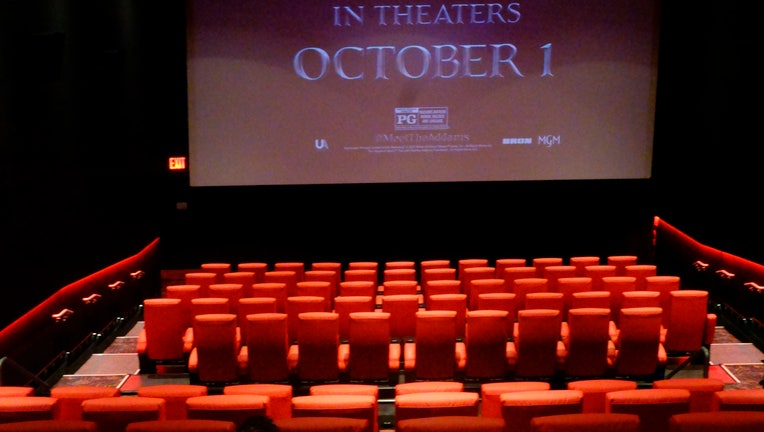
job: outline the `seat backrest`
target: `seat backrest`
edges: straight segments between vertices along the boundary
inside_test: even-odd
[[[339,296],[368,296],[374,298],[377,294],[377,286],[376,282],[368,280],[346,280],[339,283]]]
[[[616,324],[618,323],[619,315],[623,299],[623,292],[630,291],[634,291],[636,288],[636,278],[632,276],[604,276],[601,280],[603,290],[610,292],[610,307],[613,318]]]
[[[512,425],[511,431],[526,432],[532,432],[531,421],[535,418],[546,416],[582,413],[583,393],[577,390],[559,389],[551,390],[536,390],[505,393],[500,396],[502,408],[502,417],[507,425]]]
[[[412,381],[395,384],[395,396],[414,393],[449,392],[459,392],[464,391],[464,383],[460,381],[451,381],[428,380],[424,381]]]
[[[329,280],[313,280],[309,281],[303,280],[296,283],[296,296],[318,296],[323,298],[324,311],[329,312],[332,310],[332,306],[334,295],[332,284]]]
[[[530,292],[526,294],[524,309],[554,309],[559,310],[562,314],[564,307],[564,303],[563,294],[558,292]]]
[[[79,420],[69,420],[50,419],[46,420],[30,420],[7,423],[0,423],[0,431],[7,432],[49,432],[53,431],[60,432],[98,432],[97,423],[91,421]]]
[[[288,335],[290,343],[295,343],[299,338],[299,315],[304,312],[330,312],[325,310],[325,298],[318,296],[291,296],[287,298],[286,311],[288,318]]]
[[[455,419],[467,417],[479,418],[479,395],[474,392],[461,392],[454,392],[413,393],[400,395],[396,395],[394,399],[395,421],[394,426],[395,430],[401,431],[400,424],[412,419],[431,418],[447,416]],[[454,424],[461,423],[456,419]]]
[[[416,314],[419,310],[419,300],[417,295],[395,295],[391,296],[382,296],[382,311],[390,313],[391,333],[391,338],[403,341],[413,338],[415,333],[416,323]]]
[[[601,290],[597,291],[586,291],[573,293],[571,303],[571,308],[582,308],[586,307],[603,308],[610,308],[610,292]]]
[[[333,270],[306,270],[304,276],[304,282],[302,283],[317,281],[327,282],[329,285],[327,289],[327,295],[329,299],[329,307],[328,311],[330,311],[333,306],[333,298],[337,296],[339,291],[339,284],[340,280],[337,271]]]
[[[461,282],[456,279],[437,279],[435,280],[431,280],[422,286],[425,306],[427,305],[431,296],[439,294],[462,294],[462,289]]]
[[[562,414],[536,417],[531,419],[531,432],[609,432],[613,431],[626,432],[640,432],[640,426],[639,416],[633,414],[599,413],[577,413],[573,414]]]
[[[245,394],[267,396],[266,417],[272,420],[284,418],[288,418],[292,416],[292,399],[294,392],[292,385],[285,382],[273,383],[254,382],[250,383],[246,383],[227,385],[223,387],[222,394]]]
[[[521,267],[509,267],[505,268],[502,276],[505,281],[505,287],[508,292],[514,292],[514,280],[524,278],[536,278],[536,268],[532,266],[523,266]]]
[[[518,311],[517,331],[514,337],[514,346],[516,350],[516,358],[513,366],[515,375],[519,377],[551,377],[557,373],[560,361],[558,357],[558,344],[561,332],[561,314],[560,310],[542,309],[526,309]]]
[[[455,274],[456,269],[451,267],[451,261],[447,259],[431,259],[429,260],[421,260],[419,263],[419,279],[422,283],[425,279],[425,274],[427,270],[432,269],[453,269]]]
[[[384,270],[399,269],[416,269],[416,262],[409,260],[400,260],[396,261],[388,261],[384,262]]]
[[[348,375],[351,380],[385,380],[389,378],[391,371],[389,358],[391,341],[390,332],[390,313],[373,312],[354,312],[349,314],[349,335],[348,339],[349,351],[349,359],[347,369]],[[397,353],[400,357],[400,349]]]
[[[176,420],[152,420],[132,422],[127,425],[126,432],[175,432],[179,431],[190,432],[236,432],[236,423],[231,421],[219,420],[195,419],[178,419]]]
[[[514,325],[516,321],[517,308],[514,293],[487,293],[478,295],[478,310],[497,310],[507,312],[506,327],[507,338],[511,339],[513,336]]]
[[[592,278],[592,290],[597,291],[605,290],[602,285],[602,278],[609,276],[616,276],[616,265],[600,264],[598,265],[589,265],[584,267],[585,271],[584,275]]]
[[[59,409],[59,401],[56,397],[38,396],[5,396],[0,398],[0,424],[25,421],[42,420],[52,420],[56,419]]]
[[[289,348],[287,315],[283,313],[261,313],[247,315],[247,334],[246,347],[247,357],[245,374],[254,382],[276,382],[288,379],[290,373],[287,357]]]
[[[298,273],[293,270],[276,270],[274,266],[274,270],[268,271],[264,274],[264,282],[278,282],[286,284],[286,297],[292,296],[296,294],[296,284],[298,281]]]
[[[378,281],[378,273],[376,269],[362,268],[349,268],[344,271],[343,277],[343,281],[368,281],[373,283],[376,288]]]
[[[417,281],[413,280],[406,279],[404,280],[390,280],[384,281],[382,287],[382,291],[383,295],[418,294],[419,285]]]
[[[711,403],[711,409],[714,411],[764,411],[764,389],[760,388],[745,388],[741,389],[730,389],[722,391],[714,392]]]
[[[764,412],[748,411],[716,411],[712,412],[693,412],[673,415],[669,420],[669,432],[723,432],[756,431],[764,430]]]
[[[237,323],[240,329],[242,344],[246,344],[248,337],[247,315],[261,313],[276,313],[276,299],[269,297],[247,297],[239,299]]]
[[[338,354],[339,342],[339,314],[332,312],[303,312],[298,315],[298,332],[297,344],[299,351],[297,363],[297,373],[300,379],[307,380],[336,380],[339,376]]]
[[[187,415],[186,400],[190,397],[206,395],[208,391],[207,385],[187,384],[176,383],[178,384],[166,383],[168,384],[145,385],[138,387],[137,395],[143,397],[155,397],[165,399],[165,416],[166,420],[171,420],[186,419]]]
[[[574,293],[592,291],[592,282],[590,277],[582,276],[575,276],[573,277],[564,277],[557,280],[558,291],[563,294],[563,321],[567,321],[567,311],[572,308],[573,296]]]
[[[347,269],[350,270],[362,269],[367,270],[372,270],[376,272],[379,270],[379,263],[374,261],[350,261],[347,265]]]
[[[416,269],[412,267],[413,268],[386,268],[383,272],[383,282],[392,281],[417,281]]]
[[[566,277],[576,277],[576,267],[572,265],[550,265],[544,267],[544,269],[542,277],[548,279],[548,291],[553,292],[559,292],[558,279]]]
[[[453,379],[457,368],[455,356],[456,348],[456,311],[446,310],[427,310],[416,312],[415,339],[415,354],[416,358],[414,374],[417,379]]]
[[[307,417],[296,417],[274,420],[274,423],[280,432],[302,432],[308,430],[312,432],[364,432],[368,430],[369,426],[369,420],[365,419],[346,417],[315,417],[309,416]]]
[[[273,266],[273,271],[291,271],[295,272],[295,283],[304,280],[304,274],[306,267],[305,262],[295,261],[284,261],[280,262],[275,262]]]
[[[669,314],[665,328],[665,338],[663,343],[667,351],[693,351],[701,349],[706,339],[706,328],[708,304],[708,292],[701,290],[679,290],[670,292]]]
[[[527,259],[525,258],[499,258],[494,261],[495,273],[497,278],[504,278],[504,270],[509,267],[523,267],[528,266]]]
[[[507,347],[507,312],[498,310],[471,310],[467,312],[465,341],[466,357],[465,375],[469,378],[479,378],[483,379],[494,378],[502,378],[506,375],[507,369],[506,353]]]
[[[184,308],[181,299],[173,298],[148,298],[143,301],[143,318],[144,322],[143,331],[145,335],[145,354],[149,359],[156,360],[182,359],[184,355],[184,344],[183,337],[188,327],[185,318]]]
[[[619,376],[647,376],[655,374],[660,363],[665,361],[665,352],[661,354],[662,349],[660,343],[661,309],[653,307],[649,308],[625,308],[620,311],[621,315],[617,335],[614,339],[616,354],[614,365],[614,373]]]
[[[440,280],[456,280],[457,269],[450,267],[431,267],[422,269],[421,274],[420,280],[424,290],[426,285],[429,281]]]
[[[396,430],[402,432],[500,432],[504,431],[504,424],[503,420],[495,418],[485,418],[480,416],[460,415],[437,415],[439,416],[412,418],[401,420],[396,423]]]
[[[214,273],[216,274],[215,283],[224,283],[224,274],[230,272],[232,268],[231,264],[226,262],[205,262],[200,265],[201,271]]]
[[[513,287],[511,291],[516,294],[516,303],[519,310],[525,309],[525,301],[527,293],[542,292],[548,292],[548,281],[544,278],[533,277],[531,278],[521,278],[513,280]]]
[[[567,376],[576,377],[604,377],[608,371],[609,366],[610,336],[609,332],[610,324],[610,310],[603,308],[585,308],[583,309],[570,309],[567,322],[568,332],[563,341],[567,349],[567,355],[565,361],[565,372]]]
[[[282,313],[286,313],[287,284],[283,282],[259,282],[252,285],[251,290],[251,297],[270,297],[275,299],[276,303],[276,312]]]
[[[463,282],[464,280],[465,269],[472,267],[482,267],[489,266],[489,260],[486,258],[462,258],[457,261],[457,278]]]
[[[242,271],[253,272],[255,276],[255,279],[253,283],[260,283],[264,281],[264,275],[268,270],[268,264],[265,262],[244,262],[237,264],[237,271]]]
[[[237,271],[223,274],[223,283],[241,284],[243,290],[242,295],[248,295],[251,285],[256,282],[256,273],[253,271]]]
[[[228,304],[229,308],[228,313],[238,314],[238,300],[243,297],[244,286],[240,283],[221,283],[219,284],[212,284],[208,287],[209,297],[215,297],[226,298],[229,300]]]
[[[341,342],[347,341],[349,335],[350,313],[357,312],[373,312],[375,308],[375,302],[373,297],[369,296],[337,296],[334,300],[334,309],[333,311],[339,315],[339,336]]]
[[[545,277],[546,267],[553,266],[560,266],[564,264],[563,258],[559,257],[536,257],[531,260],[532,267],[536,268],[536,277],[543,278]]]
[[[121,393],[119,389],[112,387],[104,387],[93,385],[76,385],[72,386],[57,386],[51,389],[50,396],[58,399],[57,413],[56,418],[60,420],[82,420],[82,404],[83,400],[107,397],[119,397]]]
[[[468,309],[466,294],[459,294],[436,294],[431,296],[429,305],[427,306],[426,310],[447,310],[456,312],[455,321],[456,338],[464,338],[465,336],[466,317]]]
[[[622,294],[621,308],[646,307],[660,307],[660,293],[652,291],[636,290],[638,291],[624,291]]]
[[[305,271],[305,280],[323,280],[327,279],[325,272],[333,272],[333,285],[335,289],[335,297],[337,293],[337,288],[342,279],[342,263],[338,262],[313,262],[310,269]]]
[[[630,265],[634,265],[638,264],[638,257],[634,255],[610,255],[606,257],[606,261],[607,265],[611,265],[616,267],[616,275],[620,276],[625,275],[626,271],[626,267]]]
[[[586,276],[586,272],[585,267],[591,265],[601,265],[601,260],[599,256],[587,255],[581,255],[579,256],[573,256],[569,258],[569,263],[575,267],[576,267],[576,276]]]
[[[376,417],[377,409],[377,401],[374,396],[363,394],[316,394],[312,395],[294,396],[293,401],[293,419],[309,418],[311,423],[298,423],[305,429],[290,429],[294,430],[314,430],[313,426],[331,427],[331,429],[317,429],[321,430],[342,431],[343,423],[335,419],[342,418],[366,421],[366,427],[363,432],[372,432],[376,430],[377,421]],[[317,417],[326,417],[332,420],[315,420]],[[278,425],[288,424],[288,422],[280,421]],[[343,429],[347,431],[356,429]]]
[[[193,325],[194,341],[194,348],[189,359],[189,371],[196,374],[200,382],[229,382],[239,380],[238,356],[241,343],[237,325],[237,316],[233,314],[218,313],[216,314],[201,314],[195,316]]]
[[[508,381],[501,381],[485,382],[480,385],[481,407],[481,417],[502,418],[502,410],[500,398],[502,394],[519,391],[547,390],[551,389],[551,385],[549,381],[510,380]]]
[[[250,419],[257,416],[265,416],[267,411],[268,396],[252,394],[210,394],[212,395],[196,396],[187,399],[188,419],[202,419],[224,421],[230,421],[236,424],[237,428],[242,426]]]
[[[689,412],[690,400],[690,392],[685,389],[665,389],[643,388],[642,389],[613,391],[606,394],[606,411],[613,413],[637,414],[640,418],[641,430],[655,432],[669,432],[669,420],[673,415]]]
[[[649,276],[645,278],[645,290],[650,291],[656,291],[660,293],[660,306],[663,310],[664,316],[663,325],[666,326],[668,322],[669,310],[671,296],[670,293],[680,289],[681,281],[679,276],[671,275],[658,275],[654,276]]]
[[[166,287],[163,297],[168,298],[177,298],[181,300],[183,312],[183,320],[185,327],[189,328],[192,326],[193,320],[191,301],[192,299],[201,297],[201,285],[188,285],[182,284],[180,285],[170,285]]]
[[[495,279],[495,267],[486,265],[487,266],[477,266],[469,267],[464,269],[460,278],[461,280],[463,293],[467,294],[469,304],[473,303],[472,296],[472,281],[478,279]]]
[[[690,412],[706,412],[714,410],[713,401],[715,393],[724,390],[725,385],[723,381],[719,379],[707,377],[683,377],[679,378],[673,377],[669,379],[660,379],[653,381],[652,388],[683,388],[690,391]]]
[[[633,264],[631,265],[626,265],[624,271],[624,276],[632,276],[636,278],[636,290],[646,290],[646,278],[649,276],[655,276],[657,273],[657,266],[654,264]]]
[[[206,271],[199,271],[197,272],[191,272],[185,273],[184,277],[185,285],[200,285],[200,297],[205,297],[209,296],[208,291],[208,286],[217,282],[217,274],[213,272]]]
[[[199,297],[191,300],[192,317],[203,314],[230,314],[230,300],[225,297]]]
[[[166,401],[161,398],[137,396],[129,397],[112,397],[89,399],[82,402],[83,420],[97,422],[99,432],[108,431],[123,432],[131,422],[157,420],[166,420],[165,409]]]
[[[478,309],[478,301],[480,294],[487,293],[502,293],[507,292],[503,278],[497,278],[488,278],[474,279],[470,281],[471,286],[470,291],[469,303],[468,307],[473,310]]]

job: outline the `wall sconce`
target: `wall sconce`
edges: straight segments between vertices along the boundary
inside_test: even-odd
[[[716,273],[720,278],[724,279],[729,280],[735,277],[735,274],[730,272],[723,269],[719,270],[717,270]]]
[[[142,278],[145,274],[142,270],[138,270],[134,272],[131,272],[130,275],[134,281]]]
[[[94,293],[87,297],[83,297],[82,300],[85,304],[93,304],[97,302],[101,297],[101,295],[96,293]]]
[[[743,285],[748,288],[748,290],[757,294],[761,294],[764,293],[764,286],[762,286],[754,282],[747,282],[743,284]]]
[[[123,281],[117,281],[107,286],[113,291],[115,291],[121,289],[125,284],[125,282]]]
[[[693,268],[694,266],[695,270],[700,272],[708,270],[709,264],[704,262],[698,260],[693,263]]]
[[[51,315],[51,316],[55,321],[57,323],[64,322],[68,320],[74,313],[71,309],[65,308],[59,312]]]

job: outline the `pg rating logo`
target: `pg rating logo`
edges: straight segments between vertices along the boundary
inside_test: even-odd
[[[395,130],[421,130],[448,129],[448,107],[399,107],[394,109],[394,124]]]

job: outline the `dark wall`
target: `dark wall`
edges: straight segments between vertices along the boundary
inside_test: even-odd
[[[0,306],[0,325],[14,319],[60,287],[135,252],[156,236],[161,236],[164,266],[178,268],[196,265],[203,260],[369,260],[523,256],[628,253],[649,256],[652,216],[658,215],[701,241],[764,263],[764,253],[757,247],[762,235],[754,209],[758,185],[757,107],[762,91],[753,61],[760,37],[749,38],[747,21],[756,16],[750,5],[740,0],[717,6],[705,1],[688,6],[669,1],[664,5],[653,179],[641,181],[597,181],[237,188],[187,189],[184,175],[171,175],[166,171],[167,156],[183,152],[186,144],[184,1],[176,0],[17,0],[0,4],[0,127],[2,186],[2,290],[24,293],[17,302]],[[187,203],[188,210],[175,209],[180,202]]]

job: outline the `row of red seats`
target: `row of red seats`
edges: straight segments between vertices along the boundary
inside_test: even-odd
[[[479,393],[465,390],[460,383],[443,381],[398,384],[395,388],[395,430],[404,430],[429,424],[434,427],[441,422],[429,423],[423,418],[459,417],[449,430],[470,430],[468,419],[485,430],[534,432],[541,416],[584,414],[595,421],[589,430],[617,430],[624,420],[637,425],[637,430],[656,432],[672,431],[673,416],[692,413],[735,412],[737,417],[714,431],[763,424],[755,411],[764,411],[764,389],[724,390],[722,382],[712,379],[688,378],[656,381],[651,388],[637,388],[637,382],[622,380],[590,380],[569,382],[567,389],[551,390],[546,382],[499,382],[483,384]],[[143,431],[170,425],[179,426],[171,421],[196,420],[231,422],[238,427],[252,417],[265,416],[286,430],[317,430],[301,422],[288,419],[311,418],[350,418],[363,421],[363,432],[380,431],[378,386],[358,384],[313,385],[308,395],[293,396],[289,385],[234,385],[225,387],[222,394],[208,395],[204,386],[166,384],[140,388],[138,396],[120,396],[117,390],[110,394],[105,388],[87,386],[63,387],[49,397],[9,394],[21,388],[0,388],[7,395],[0,397],[0,430],[40,430],[22,428],[22,422],[58,421],[61,428],[53,430]],[[632,418],[610,418],[617,423],[606,422],[610,429],[598,423],[607,419],[601,414],[629,414]],[[96,423],[97,428],[65,429],[65,425],[89,426],[80,421]],[[586,416],[579,416],[565,420],[584,427]],[[232,429],[217,429],[223,424],[209,424],[215,431]],[[713,420],[713,414],[696,418]],[[129,425],[146,421],[139,427]],[[467,429],[454,429],[456,424]]]
[[[619,376],[651,375],[667,361],[666,345],[675,352],[701,352],[709,346],[713,336],[714,316],[706,313],[707,293],[703,291],[683,290],[670,293],[674,306],[667,326],[663,326],[663,311],[657,307],[624,308],[618,313],[625,322],[613,322],[609,308],[574,308],[564,322],[559,310],[545,308],[520,310],[517,321],[508,321],[508,312],[496,310],[469,311],[463,308],[462,325],[457,322],[458,313],[445,307],[441,310],[420,310],[415,300],[411,299],[410,327],[413,337],[400,342],[393,336],[392,327],[404,325],[384,309],[348,314],[348,343],[339,343],[340,315],[321,311],[320,300],[312,313],[283,314],[273,312],[247,315],[243,327],[236,315],[226,313],[204,314],[191,332],[182,324],[174,324],[175,331],[153,339],[159,350],[176,347],[172,358],[195,347],[189,360],[190,369],[196,371],[199,366],[199,353],[213,359],[216,371],[229,371],[218,377],[200,378],[205,381],[232,381],[237,357],[241,374],[253,381],[285,381],[291,373],[302,379],[338,379],[340,373],[350,371],[349,379],[386,379],[402,369],[420,379],[454,378],[458,372],[466,372],[466,377],[482,379],[501,378],[510,373],[517,377],[551,377],[559,373],[569,376],[602,376],[612,373]],[[138,354],[149,355],[150,334],[160,334],[178,320],[179,299],[146,299],[145,304],[145,324],[139,340]],[[362,368],[353,364],[351,352],[372,352],[377,357],[364,359]],[[303,348],[316,346],[319,357],[300,347],[301,338]],[[227,347],[227,354],[221,355],[221,347]],[[354,338],[352,326],[359,326]],[[464,328],[464,340],[457,330]],[[215,350],[206,350],[207,341]],[[303,355],[302,367],[299,358],[300,350]]]

